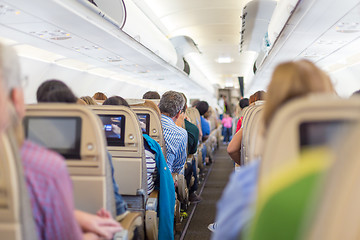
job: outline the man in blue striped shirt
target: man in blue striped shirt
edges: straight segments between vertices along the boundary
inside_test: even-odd
[[[187,134],[186,130],[182,128],[175,125],[175,122],[179,116],[185,104],[185,100],[181,94],[177,92],[173,91],[168,91],[163,94],[160,100],[159,107],[161,114],[161,119],[162,125],[166,148],[167,164],[169,168],[172,173],[179,173],[183,168],[186,161],[187,155]]]

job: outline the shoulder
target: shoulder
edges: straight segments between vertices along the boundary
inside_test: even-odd
[[[30,170],[33,174],[46,175],[50,177],[56,177],[64,173],[68,175],[67,171],[65,159],[57,153],[47,149],[39,145],[29,141],[25,141],[22,146],[21,151],[21,156],[25,171],[26,170]]]

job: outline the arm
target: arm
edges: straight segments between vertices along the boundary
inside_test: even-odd
[[[242,139],[242,135],[243,129],[240,129],[233,137],[227,148],[227,151],[233,161],[240,165],[240,151]]]
[[[94,233],[97,235],[106,239],[112,239],[113,235],[117,232],[121,232],[122,228],[120,224],[110,217],[110,215],[106,216],[104,215],[103,211],[99,213],[101,217],[96,215],[90,214],[79,210],[75,210],[74,214],[77,221],[85,233]]]

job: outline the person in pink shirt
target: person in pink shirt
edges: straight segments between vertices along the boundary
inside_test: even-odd
[[[230,141],[232,125],[232,119],[229,114],[225,113],[223,119],[222,118],[222,123],[224,127],[224,143],[228,143]]]

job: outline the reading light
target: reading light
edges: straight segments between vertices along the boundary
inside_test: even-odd
[[[228,56],[221,56],[223,57],[218,57],[215,61],[221,64],[226,63],[231,63],[235,60],[234,59]]]

